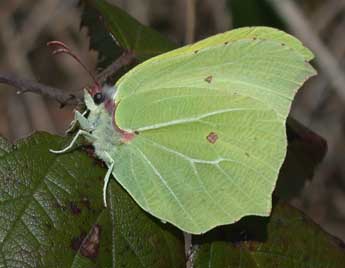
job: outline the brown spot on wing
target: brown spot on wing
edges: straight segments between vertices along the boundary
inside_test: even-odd
[[[213,78],[213,76],[211,75],[207,77],[203,80],[206,81],[207,83],[211,83]]]
[[[218,139],[218,135],[214,132],[210,132],[207,137],[207,139],[210,143],[214,144]]]

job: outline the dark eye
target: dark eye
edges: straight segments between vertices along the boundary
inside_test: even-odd
[[[97,106],[98,105],[104,102],[105,98],[104,94],[100,92],[96,93],[93,97],[94,102]]]

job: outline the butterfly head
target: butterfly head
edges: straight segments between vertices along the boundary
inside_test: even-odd
[[[116,90],[116,86],[105,85],[101,88],[99,87],[89,88],[85,92],[84,99],[87,107],[90,112],[88,119],[95,128],[99,128],[99,124],[102,122],[106,122],[107,127],[108,131],[110,128],[116,135],[120,135],[118,139],[114,139],[122,142],[120,143],[127,143],[131,141],[139,133],[133,132],[128,132],[120,128],[115,121],[115,114],[117,106],[115,102]]]
[[[102,93],[102,92],[98,92],[93,96],[93,100],[96,105],[99,105],[105,101],[105,94]]]
[[[94,85],[88,89],[89,94],[90,94],[93,99],[94,104],[97,105],[97,106],[110,101],[113,103],[116,90],[116,87],[114,86],[104,85],[106,86],[101,87],[98,85]]]

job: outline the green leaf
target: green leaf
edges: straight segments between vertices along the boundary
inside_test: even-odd
[[[153,29],[143,25],[135,19],[119,8],[102,0],[81,0],[89,10],[90,7],[94,12],[98,13],[98,16],[93,16],[99,20],[100,17],[107,30],[112,34],[116,41],[118,46],[122,49],[126,49],[134,52],[138,59],[142,61],[170,50],[176,48],[176,44],[169,40]],[[89,23],[85,20],[84,24],[88,25],[92,30],[94,26]],[[97,37],[96,31],[92,31],[91,36]],[[114,44],[114,50],[118,49]]]
[[[105,68],[113,62],[120,56],[122,52],[122,48],[120,48],[112,38],[109,32],[106,28],[103,22],[100,18],[99,12],[91,6],[85,1],[80,1],[82,7],[81,20],[81,27],[85,27],[87,28],[90,39],[89,43],[90,49],[96,50],[98,53],[98,59],[97,66],[101,69]]]
[[[193,238],[195,251],[192,261],[194,264],[193,268],[199,268],[266,267],[264,268],[282,267],[286,268],[293,267],[334,268],[339,267],[343,267],[345,260],[344,244],[339,240],[332,237],[305,216],[298,210],[281,203],[279,203],[273,210],[271,218],[267,219],[256,217],[249,217],[242,220],[238,223],[228,227],[219,228],[203,236]]]
[[[77,151],[58,156],[49,152],[48,148],[58,148],[66,145],[66,139],[56,137],[46,134],[35,134],[31,138],[21,141],[13,148],[2,141],[0,147],[0,267],[141,267],[184,267],[184,251],[182,234],[152,218],[140,209],[120,186],[113,180],[109,183],[108,192],[109,208],[105,209],[102,202],[102,191],[104,170],[97,161],[92,159],[85,154]]]
[[[288,118],[287,123],[288,148],[286,157],[283,165],[280,171],[279,177],[275,191],[275,194],[282,200],[291,200],[291,199],[299,196],[307,181],[312,179],[316,168],[322,162],[327,150],[327,144],[325,140],[318,135],[291,118]]]

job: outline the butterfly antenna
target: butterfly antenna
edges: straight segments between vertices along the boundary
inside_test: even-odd
[[[47,42],[47,46],[53,48],[52,53],[52,55],[67,54],[70,56],[80,64],[83,68],[90,76],[94,82],[97,87],[101,88],[101,87],[95,76],[92,73],[81,60],[65,43],[58,41],[49,41],[51,42]]]

